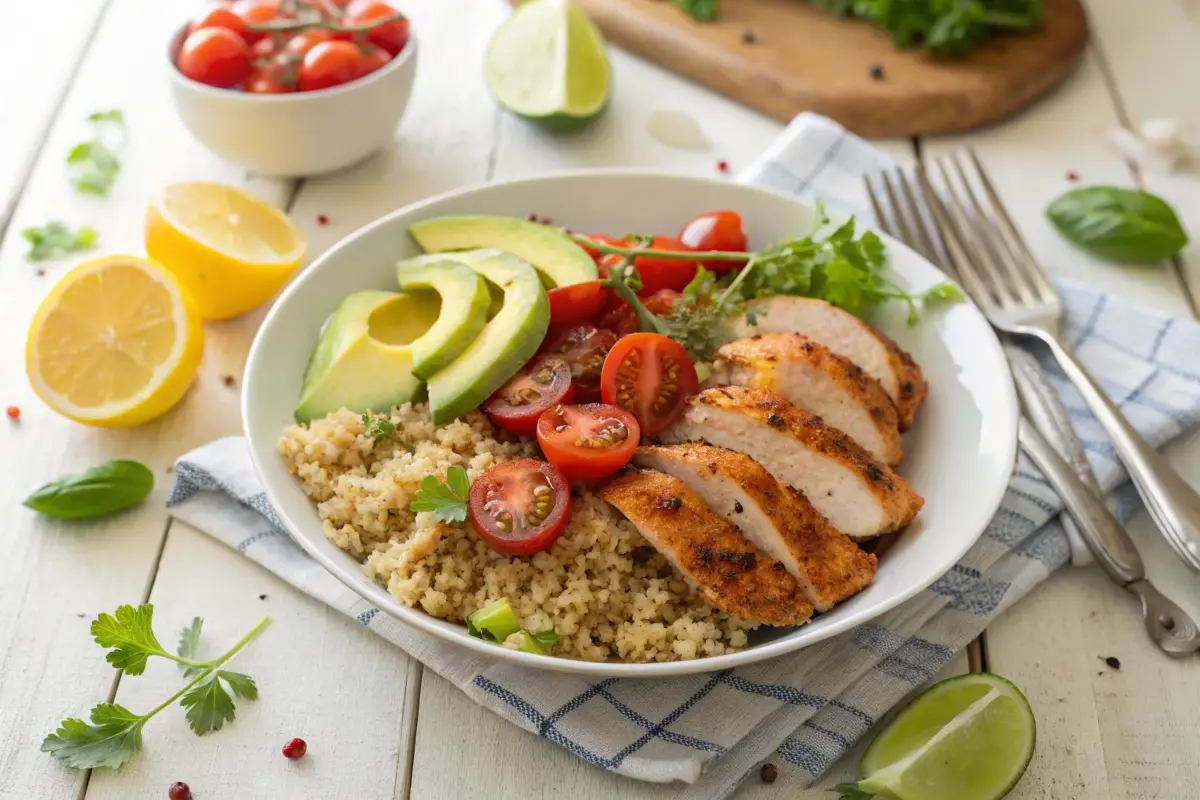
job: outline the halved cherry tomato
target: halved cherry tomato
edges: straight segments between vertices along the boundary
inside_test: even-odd
[[[599,398],[601,374],[606,355],[617,341],[617,335],[611,331],[599,329],[592,325],[584,324],[563,329],[542,351],[546,354],[558,355],[570,365],[576,401],[591,402]]]
[[[564,530],[571,513],[570,486],[566,478],[553,464],[522,457],[493,467],[471,484],[468,509],[471,522],[476,531],[493,550],[509,556],[527,555],[548,549]]]
[[[248,25],[263,25],[269,23],[279,17],[280,3],[275,0],[239,0],[231,6],[231,10],[237,15]],[[244,38],[250,45],[269,35],[263,32],[247,31]]]
[[[339,40],[330,40],[317,44],[305,54],[299,70],[298,90],[303,91],[311,91],[329,88],[353,81],[365,74],[366,61],[365,56],[359,48],[351,42]]]
[[[725,210],[718,210],[699,215],[686,224],[679,235],[679,239],[688,249],[746,252],[748,247],[747,238],[743,231],[740,215],[733,211]],[[713,272],[720,273],[740,268],[745,262],[714,260],[708,260],[703,262],[706,268]]]
[[[365,35],[365,41],[386,49],[393,57],[403,50],[409,38],[409,21],[403,18],[379,25],[368,30]],[[396,15],[399,11],[387,3],[380,0],[355,0],[346,8],[346,15],[342,21],[345,26],[357,26],[366,25],[381,19]],[[339,34],[339,37],[353,38],[362,34]]]
[[[602,372],[601,389],[603,402],[617,405],[633,413],[644,436],[655,436],[672,423],[684,410],[687,397],[697,392],[699,382],[694,366],[682,345],[660,334],[640,332],[621,338],[606,357]]]
[[[196,18],[189,24],[188,33],[192,33],[196,30],[213,27],[222,27],[232,30],[244,38],[247,31],[246,22],[225,5],[213,3],[205,11],[202,15]]]
[[[219,88],[227,88],[242,83],[251,73],[251,54],[248,45],[236,32],[223,27],[212,27],[197,30],[186,37],[178,53],[176,64],[181,73],[192,80]]]
[[[542,414],[537,425],[537,439],[545,457],[571,480],[596,480],[612,474],[627,464],[633,456],[640,440],[640,428],[636,419],[627,411],[614,405],[598,403],[581,405],[556,405]]]
[[[512,433],[531,437],[535,435],[538,419],[548,408],[560,403],[570,403],[574,393],[570,365],[558,356],[545,356],[532,361],[492,395],[481,407],[495,425]]]
[[[552,325],[572,325],[589,321],[604,307],[612,293],[611,288],[603,286],[601,280],[597,280],[564,286],[549,290],[547,294],[550,304],[550,320]]]
[[[620,337],[639,331],[639,322],[633,309],[622,300],[619,304],[609,307],[598,320],[597,325],[602,328],[613,331]],[[672,313],[675,301],[682,296],[679,292],[669,289],[662,289],[650,296],[642,299],[643,305],[652,313],[658,316],[668,317]]]

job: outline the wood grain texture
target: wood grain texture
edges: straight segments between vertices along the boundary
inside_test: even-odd
[[[917,50],[897,51],[888,35],[865,23],[842,19],[797,0],[739,0],[723,3],[718,21],[697,23],[663,0],[577,0],[615,44],[784,122],[804,110],[827,115],[864,137],[885,138],[967,130],[1005,118],[1057,85],[1075,68],[1088,40],[1087,21],[1079,0],[1046,0],[1046,25],[1037,33],[992,39],[965,59],[938,59]],[[875,80],[869,75],[873,64],[883,67],[884,80]],[[743,41],[746,32],[753,34],[754,44]]]

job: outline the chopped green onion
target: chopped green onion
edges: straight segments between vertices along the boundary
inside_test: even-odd
[[[546,655],[559,640],[559,636],[551,630],[540,631],[532,633],[523,629],[519,631],[520,637],[519,649],[524,652]]]
[[[521,628],[508,598],[502,598],[474,612],[467,619],[468,632],[472,635],[502,643],[511,635],[521,630]]]

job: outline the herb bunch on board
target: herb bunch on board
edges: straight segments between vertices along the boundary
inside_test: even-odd
[[[142,675],[151,657],[160,657],[176,662],[190,680],[179,690],[148,712],[140,715],[116,703],[99,703],[91,709],[89,722],[79,718],[66,718],[43,741],[41,748],[69,767],[78,769],[119,768],[141,750],[143,726],[154,716],[177,701],[187,710],[186,717],[193,732],[200,735],[219,730],[235,718],[234,698],[256,700],[259,693],[254,680],[245,674],[221,668],[270,623],[266,617],[223,655],[214,659],[200,659],[197,653],[203,621],[197,617],[181,634],[177,653],[171,653],[160,643],[152,628],[153,605],[122,605],[113,614],[101,613],[91,624],[90,631],[97,644],[110,650],[106,656],[108,662],[128,676]]]

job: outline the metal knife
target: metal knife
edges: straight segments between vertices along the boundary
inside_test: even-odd
[[[1185,611],[1159,592],[1146,577],[1144,566],[1133,540],[1108,509],[1101,498],[1080,479],[1072,466],[1065,461],[1025,415],[1019,419],[1019,441],[1025,451],[1044,474],[1059,496],[1100,565],[1113,581],[1141,599],[1145,627],[1149,636],[1162,651],[1173,657],[1181,657],[1200,650],[1200,629]]]

